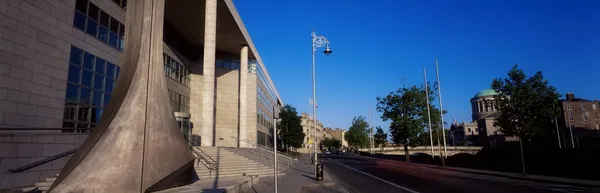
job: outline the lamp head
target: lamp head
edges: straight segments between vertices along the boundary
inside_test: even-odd
[[[323,53],[328,56],[332,53],[332,51],[328,45],[325,50],[324,49]]]

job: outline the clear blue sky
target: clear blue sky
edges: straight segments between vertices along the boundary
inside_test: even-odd
[[[589,0],[575,1],[564,1],[548,0],[543,1],[493,0],[442,0],[436,1],[394,0],[234,0],[237,8],[284,102],[297,108],[299,112],[309,112],[309,99],[312,95],[311,70],[311,31],[314,26],[318,35],[324,35],[331,41],[332,55],[327,57],[319,51],[317,58],[317,99],[319,104],[318,117],[327,126],[348,129],[354,116],[367,115],[370,107],[373,112],[373,124],[386,128],[390,125],[381,121],[379,113],[375,111],[376,97],[384,95],[402,86],[402,76],[408,84],[423,84],[422,66],[427,67],[429,81],[435,81],[435,56],[439,59],[444,109],[449,112],[445,117],[446,122],[451,122],[453,117],[460,121],[470,121],[471,110],[469,100],[481,89],[489,88],[493,79],[504,77],[513,64],[519,64],[529,76],[539,70],[562,95],[566,92],[574,92],[577,97],[600,100],[600,1]]]

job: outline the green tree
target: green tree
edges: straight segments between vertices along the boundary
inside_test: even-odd
[[[325,138],[321,143],[322,146],[330,150],[333,149],[339,149],[341,146],[342,145],[340,140],[333,138]]]
[[[284,144],[289,147],[299,148],[302,147],[305,135],[302,128],[301,124],[301,120],[298,116],[295,108],[289,105],[285,105],[281,110],[279,114],[280,120],[277,125],[278,133],[283,143]]]
[[[521,150],[521,159],[523,163],[522,141],[529,139],[534,136],[546,133],[545,123],[552,117],[558,115],[560,111],[559,99],[560,95],[553,86],[550,86],[543,76],[541,71],[539,71],[531,77],[527,77],[522,69],[518,69],[518,65],[514,65],[512,69],[508,72],[508,77],[503,79],[494,79],[491,86],[499,94],[494,97],[495,107],[502,113],[495,120],[494,125],[497,126],[502,133],[508,136],[518,136]],[[522,162],[522,172],[525,173],[525,166]]]
[[[376,146],[380,145],[384,146],[383,145],[387,140],[387,136],[388,136],[379,125],[377,128],[376,126],[376,133],[372,136],[374,136],[374,141]]]
[[[416,86],[406,87],[401,88],[394,92],[389,93],[386,97],[377,97],[377,110],[382,113],[381,118],[385,121],[391,121],[390,130],[390,134],[394,143],[400,144],[404,144],[404,148],[407,162],[410,162],[410,156],[408,146],[414,146],[423,145],[422,140],[424,131],[424,127],[428,127],[429,120],[427,108],[426,92],[425,85],[421,85],[420,87]],[[427,87],[429,95],[430,106],[430,114],[433,128],[441,128],[440,110],[431,104],[436,99],[435,89],[437,88],[437,84],[433,84],[433,86],[428,82]]]
[[[368,136],[367,129],[369,126],[367,122],[366,121],[364,116],[359,116],[353,118],[352,126],[349,129],[344,136],[344,138],[348,143],[349,146],[356,148],[361,148],[365,147],[368,143]]]

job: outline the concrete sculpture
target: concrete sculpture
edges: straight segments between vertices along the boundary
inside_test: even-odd
[[[121,61],[121,72],[118,79],[114,94],[97,127],[62,170],[58,178],[49,191],[53,193],[72,192],[150,192],[191,183],[193,172],[194,157],[188,148],[187,143],[180,132],[171,108],[164,75],[163,60],[163,25],[165,0],[129,0],[126,14],[125,51]]]

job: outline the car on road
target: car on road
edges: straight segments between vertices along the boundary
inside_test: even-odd
[[[324,152],[324,155],[330,155],[332,153],[328,150]]]

